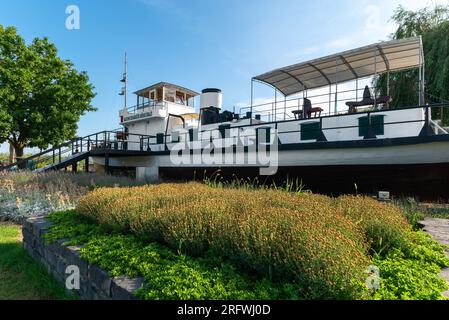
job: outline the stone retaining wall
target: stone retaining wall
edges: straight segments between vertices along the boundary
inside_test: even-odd
[[[143,278],[137,278],[119,277],[111,278],[106,271],[100,268],[96,265],[89,265],[86,260],[81,259],[79,251],[82,246],[64,246],[60,245],[66,240],[59,240],[52,244],[45,244],[43,240],[43,235],[48,232],[47,229],[52,223],[41,217],[27,219],[23,225],[23,244],[25,249],[31,256],[35,260],[41,262],[54,277],[65,287],[66,277],[70,275],[66,273],[66,268],[71,265],[78,266],[80,273],[80,289],[69,291],[78,295],[81,299],[92,300],[133,300],[137,299],[133,293],[144,284]]]

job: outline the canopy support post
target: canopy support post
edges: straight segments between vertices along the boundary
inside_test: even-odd
[[[251,112],[250,119],[250,125],[252,125],[253,111],[253,102],[254,86],[254,80],[252,77],[251,82],[251,105],[250,114]]]
[[[377,47],[374,51],[374,79],[378,78],[377,77],[377,49],[378,51]],[[376,99],[377,95],[377,89],[375,86],[374,91],[374,110],[377,110],[377,103]]]
[[[274,111],[273,115],[274,119],[275,122],[276,120],[277,104],[277,90],[275,87],[275,98]]]
[[[388,72],[387,75],[387,96],[391,95],[390,94],[390,72]]]
[[[284,96],[284,117],[283,115],[284,122],[286,119],[286,108],[287,110],[286,103],[286,96]]]
[[[423,57],[422,50],[422,46],[421,46],[419,58],[419,65],[420,63],[419,70],[419,105],[422,106],[425,104],[424,91],[424,81],[425,83],[424,76],[424,67],[425,63]]]
[[[358,93],[359,87],[358,78],[356,78],[356,101],[358,101]]]
[[[338,111],[338,71],[339,73],[338,66],[338,58],[336,58],[336,67],[335,84],[335,99],[334,110],[334,114],[336,115]]]

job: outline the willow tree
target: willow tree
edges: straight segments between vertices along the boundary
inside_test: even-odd
[[[17,157],[22,157],[26,147],[35,147],[44,149],[51,145],[55,145],[72,138],[76,135],[78,121],[82,115],[89,111],[96,110],[91,106],[91,101],[95,95],[86,72],[78,72],[70,61],[61,59],[54,44],[50,43],[47,38],[35,38],[30,44],[26,43],[13,27],[4,28],[0,24],[0,143],[8,142],[13,148]]]
[[[399,5],[391,19],[398,25],[397,31],[392,35],[392,39],[401,39],[416,36],[422,36],[425,60],[425,70],[426,98],[427,102],[449,102],[449,7],[445,6],[437,6],[433,8],[427,8],[416,11],[410,11]],[[419,92],[418,85],[418,70],[408,70],[389,74],[390,90],[390,94],[393,98],[392,107],[400,107],[413,106],[417,105]],[[380,95],[387,95],[387,76],[385,73],[375,81],[375,85]],[[443,113],[445,125],[449,123],[449,110]],[[434,109],[433,116],[440,117],[442,109]]]

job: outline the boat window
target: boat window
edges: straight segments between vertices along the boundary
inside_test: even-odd
[[[301,126],[301,140],[318,140],[320,137],[320,123],[318,122],[311,122],[307,123],[302,123]]]
[[[175,102],[176,90],[168,88],[166,88],[165,91],[165,98],[164,100],[168,102]]]
[[[175,131],[171,133],[171,141],[174,142],[180,142],[180,136],[178,131]]]
[[[156,92],[157,98],[156,96],[157,100],[156,98],[157,101],[162,101],[163,99],[163,89],[161,88],[157,88]]]
[[[176,91],[176,103],[181,104],[183,104],[184,106],[185,102],[184,97],[184,93],[179,91]]]
[[[371,118],[372,129],[374,134],[377,135],[384,135],[384,115],[372,115]],[[366,136],[368,132],[368,118],[369,117],[365,116],[359,118],[359,136],[362,137]]]

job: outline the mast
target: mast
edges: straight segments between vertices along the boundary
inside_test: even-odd
[[[121,81],[124,85],[121,90],[120,95],[124,96],[124,111],[126,114],[127,110],[127,53],[125,52],[124,71],[123,77]]]

